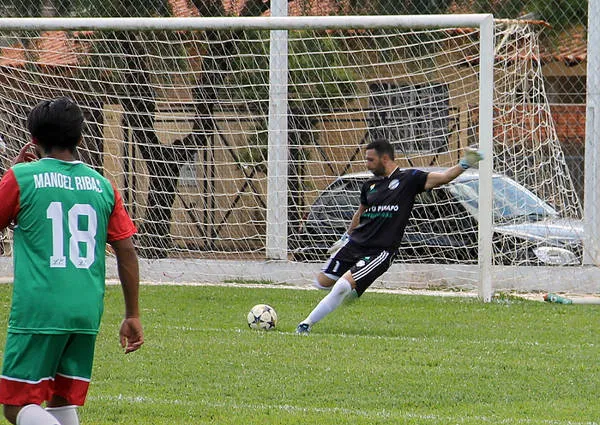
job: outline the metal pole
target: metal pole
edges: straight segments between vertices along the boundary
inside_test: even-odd
[[[287,259],[288,195],[288,108],[287,100],[288,90],[288,35],[286,30],[271,30],[270,35],[269,103],[267,189],[266,255],[268,259],[281,260]],[[274,0],[271,4],[271,13],[273,17],[287,16],[287,0]]]
[[[285,16],[276,16],[276,10],[283,10],[287,16],[287,4],[283,7],[279,4],[280,0],[274,0],[271,10],[272,17],[175,17],[135,18],[131,17],[111,18],[0,18],[0,30],[65,30],[69,31],[82,30],[115,30],[130,31],[177,30],[235,29],[239,30],[250,29],[286,30],[307,29],[330,29],[405,28],[460,27],[478,27],[490,14],[428,15],[356,16],[289,17]]]
[[[587,32],[588,36],[587,45],[587,91],[585,149],[584,194],[584,255],[583,260],[584,264],[600,264],[600,195],[598,189],[600,185],[600,172],[598,172],[600,165],[600,117],[597,110],[600,106],[600,76],[597,72],[600,68],[600,27],[597,22],[600,17],[600,2],[595,0],[588,3],[588,25]]]
[[[479,296],[485,302],[491,301],[492,295],[492,247],[493,227],[492,204],[493,146],[493,108],[494,78],[493,74],[494,56],[494,18],[490,15],[480,26],[480,64],[479,75],[480,79],[479,92],[479,148],[484,156],[484,160],[479,163],[479,227],[478,240],[479,262]]]

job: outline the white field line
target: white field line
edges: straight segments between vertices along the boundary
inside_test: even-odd
[[[218,402],[202,399],[192,401],[176,399],[172,400],[166,399],[157,399],[140,396],[133,397],[120,394],[116,396],[105,395],[89,396],[88,400],[95,401],[122,402],[128,404],[144,404],[176,406],[205,406],[210,408],[242,410],[246,412],[250,410],[255,412],[278,410],[283,412],[300,413],[329,414],[353,415],[359,417],[371,418],[414,419],[427,423],[446,425],[450,423],[457,424],[475,421],[480,423],[501,424],[509,425],[514,424],[537,425],[599,425],[598,422],[567,421],[547,419],[501,419],[483,416],[463,417],[443,416],[432,414],[425,415],[399,411],[373,410],[320,407],[305,407],[289,405],[265,404],[255,404],[232,402]]]
[[[310,285],[288,285],[275,283],[271,284],[240,283],[228,282],[180,282],[172,283],[145,281],[140,284],[147,286],[200,286],[252,288],[286,289],[305,290],[318,290]],[[390,293],[404,295],[422,295],[442,297],[457,297],[474,298],[478,297],[478,293],[467,291],[453,291],[401,288],[378,288],[370,287],[367,292]],[[566,294],[565,296],[574,300],[574,304],[600,304],[600,297],[596,297],[588,295],[570,295]],[[524,293],[526,294],[515,293],[514,296],[534,301],[543,301],[543,294],[533,293]],[[11,276],[6,278],[0,278],[0,284],[10,284],[14,281]],[[112,286],[121,284],[117,279],[107,279],[106,284]]]
[[[180,282],[172,283],[145,281],[140,285],[153,286],[189,286],[212,287],[254,288],[263,289],[284,289],[307,290],[320,290],[310,285],[290,285],[275,283],[268,284],[252,283],[220,282]],[[370,287],[367,292],[389,293],[403,295],[421,295],[443,297],[477,298],[479,293],[472,291],[460,291],[444,290],[422,289],[398,288],[392,288]],[[600,304],[600,296],[575,294],[560,294],[566,297],[572,299],[574,304]],[[543,302],[544,293],[510,293],[509,291],[508,295],[532,301],[539,301]],[[119,281],[115,279],[105,281],[107,285],[120,285]]]
[[[274,283],[270,284],[248,283],[222,282],[183,282],[171,283],[143,281],[140,285],[149,286],[188,286],[211,287],[253,288],[264,289],[284,289],[307,290],[320,290],[310,285],[290,285]],[[442,291],[417,289],[399,288],[375,288],[371,287],[366,291],[371,292],[375,292],[399,294],[410,295],[427,295],[445,297],[445,296],[454,297],[477,297],[477,293],[465,291]],[[107,285],[121,285],[118,280],[113,279],[105,281]]]
[[[321,334],[312,332],[310,335],[300,336],[294,332],[286,332],[275,329],[268,334],[289,336],[293,338],[324,338],[328,339],[335,338],[360,339],[387,341],[414,342],[424,342],[436,344],[447,343],[448,339],[427,337],[388,336],[382,335],[353,334],[339,333],[327,333]],[[462,346],[475,345],[508,345],[537,347],[548,346],[556,346],[552,344],[542,341],[524,341],[517,339],[510,340],[506,339],[485,339],[481,340],[472,338],[467,340],[461,340],[453,339],[451,340]],[[188,332],[238,333],[247,332],[264,332],[262,331],[255,331],[244,327],[231,329],[215,328],[200,328],[181,326],[169,326],[165,328],[169,330]],[[565,342],[560,347],[565,349],[570,348],[577,350],[583,348],[589,348],[598,346],[595,342],[591,342],[583,344],[570,344]]]

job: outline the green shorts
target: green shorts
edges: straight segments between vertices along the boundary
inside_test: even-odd
[[[53,395],[61,396],[74,405],[83,405],[88,389],[91,376],[96,338],[95,334],[36,334],[14,333],[9,332],[7,336],[2,373],[0,380],[0,403],[14,405],[38,404],[51,399]]]

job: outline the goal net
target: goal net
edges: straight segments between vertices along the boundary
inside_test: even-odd
[[[448,24],[436,17],[418,17],[414,25],[389,25],[388,17],[370,17],[371,26],[349,26],[347,17],[331,18],[329,27],[296,24],[296,18],[284,18],[285,24],[248,26],[248,19],[185,20],[167,19],[142,31],[101,19],[80,26],[67,19],[5,29],[0,30],[0,133],[4,139],[2,162],[5,169],[28,138],[25,123],[28,110],[42,99],[68,94],[83,106],[86,118],[85,138],[79,152],[82,159],[116,183],[139,230],[136,242],[142,261],[142,279],[157,282],[269,281],[302,284],[310,282],[328,248],[343,232],[357,206],[359,185],[365,180],[364,146],[380,137],[394,143],[398,166],[430,169],[455,165],[466,147],[479,147],[481,132],[481,31],[477,25]],[[479,182],[493,198],[493,225],[488,229],[493,287],[497,291],[505,289],[589,291],[567,277],[582,269],[581,205],[573,187],[545,95],[538,42],[540,27],[527,22],[495,21],[493,93],[484,94],[493,100],[491,157],[494,175],[486,182],[478,171],[468,171],[456,183],[420,196],[402,246],[399,262],[374,285],[414,288],[477,288],[481,281],[479,226]],[[10,275],[11,231],[4,234],[5,275]],[[550,222],[562,222],[559,232]],[[253,22],[275,22],[265,17]]]

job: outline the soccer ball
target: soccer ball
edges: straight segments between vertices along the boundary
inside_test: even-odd
[[[258,304],[253,307],[250,311],[247,316],[247,320],[248,324],[251,329],[262,330],[270,330],[276,327],[277,321],[277,315],[275,311],[271,306],[264,304]]]

